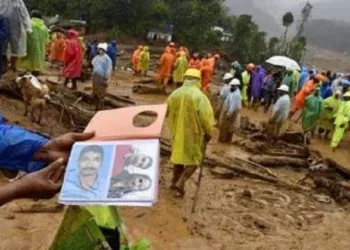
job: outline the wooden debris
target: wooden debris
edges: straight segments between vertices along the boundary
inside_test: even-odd
[[[306,159],[301,159],[289,157],[279,156],[258,155],[257,155],[253,156],[252,155],[249,159],[254,162],[262,165],[268,167],[282,167],[287,166],[299,168],[307,168],[309,167],[308,163]]]
[[[165,95],[166,93],[164,89],[162,89],[155,87],[151,87],[143,85],[134,85],[132,89],[134,93],[143,94],[154,94]]]

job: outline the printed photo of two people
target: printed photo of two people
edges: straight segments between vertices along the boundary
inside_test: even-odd
[[[84,143],[75,145],[69,162],[60,196],[60,201],[91,202],[113,202],[114,200],[121,201],[153,201],[155,192],[157,175],[156,161],[158,152],[155,148],[158,145],[149,143],[112,144],[104,143],[88,144]]]

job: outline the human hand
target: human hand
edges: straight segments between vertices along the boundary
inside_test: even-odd
[[[95,132],[90,132],[88,133],[68,133],[62,136],[52,140],[48,142],[42,147],[39,150],[34,156],[34,160],[43,161],[49,163],[53,162],[60,158],[62,158],[65,164],[68,160],[72,147],[75,142],[84,141],[90,139],[94,136]]]
[[[13,183],[16,187],[16,198],[44,199],[49,199],[55,196],[59,191],[61,187],[60,181],[63,176],[65,167],[64,164],[64,160],[61,158],[51,164],[47,167],[37,172],[32,173],[25,176],[21,179]]]

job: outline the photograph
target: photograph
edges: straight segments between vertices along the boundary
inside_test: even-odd
[[[76,145],[73,149],[71,157],[67,167],[67,171],[61,193],[60,200],[92,200],[96,201],[101,199],[105,196],[108,177],[110,170],[114,152],[114,145],[89,145],[85,144],[83,145]]]
[[[151,176],[154,171],[154,159],[150,156],[144,153],[139,147],[132,145],[116,145],[116,151],[113,172],[111,179],[110,186],[109,184],[108,198],[115,199],[119,199],[128,196],[128,198],[134,197],[136,198],[140,198],[143,196],[142,192],[150,190],[152,186],[153,182]]]

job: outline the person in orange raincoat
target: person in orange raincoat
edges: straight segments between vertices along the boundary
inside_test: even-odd
[[[205,61],[211,58],[212,56],[213,55],[209,53],[203,57],[200,62],[200,68],[202,68]]]
[[[291,117],[298,111],[304,108],[305,101],[307,97],[311,94],[312,94],[316,87],[316,85],[324,80],[324,78],[321,74],[317,74],[313,79],[309,80],[299,92],[296,96],[295,101],[293,105],[293,107],[290,113],[290,117]]]
[[[168,47],[161,57],[160,60],[159,64],[159,68],[158,72],[160,80],[160,84],[161,84],[165,87],[167,87],[172,71],[174,63],[176,59],[176,58],[173,54],[171,49],[169,48]]]
[[[213,74],[213,69],[209,60],[201,60],[203,61],[201,69],[201,74],[202,78],[201,87],[202,91],[205,92],[209,91],[210,86]]]
[[[199,54],[198,53],[194,53],[192,57],[189,62],[188,68],[200,69],[200,66],[201,62],[199,58]]]
[[[58,32],[56,35],[56,39],[52,42],[51,47],[49,58],[52,63],[52,64],[56,62],[61,64],[62,63],[64,59],[64,55],[66,44],[64,36],[62,33]]]
[[[215,70],[215,66],[216,64],[220,59],[220,55],[216,54],[215,55],[214,57],[211,57],[208,59],[210,63],[211,68],[212,66],[213,71]]]
[[[141,52],[143,48],[142,44],[141,46],[140,44],[137,49],[133,52],[132,61],[133,68],[134,72],[134,75],[138,75],[140,72],[139,65],[138,67],[139,57]]]

